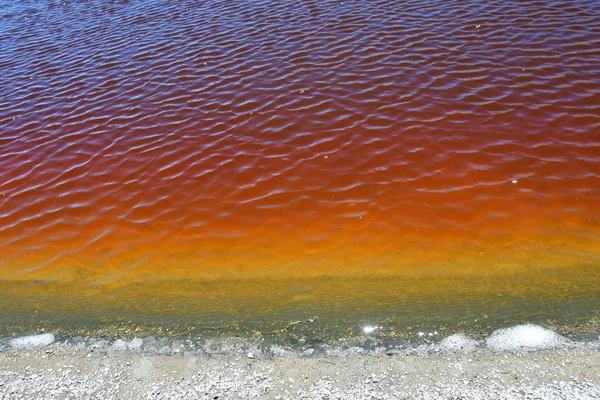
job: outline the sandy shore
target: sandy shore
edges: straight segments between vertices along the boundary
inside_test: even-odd
[[[251,354],[233,356],[171,355],[147,354],[128,350],[100,349],[93,350],[73,347],[48,347],[39,349],[11,349],[0,353],[0,399],[82,399],[87,398],[110,399],[237,399],[254,398],[277,399],[574,399],[600,399],[600,351],[587,349],[556,349],[533,352],[443,352],[432,354],[402,355],[370,355],[349,353],[337,356],[315,357],[284,356],[274,357],[255,356]]]

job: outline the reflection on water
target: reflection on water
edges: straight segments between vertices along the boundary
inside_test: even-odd
[[[228,282],[248,279],[259,293],[274,279],[283,280],[290,291],[324,278],[397,281],[422,276],[411,300],[400,301],[389,286],[377,307],[392,310],[400,304],[458,305],[471,291],[451,290],[450,282],[480,275],[495,276],[484,284],[502,286],[517,299],[532,299],[539,285],[568,303],[570,298],[587,298],[597,310],[597,293],[582,286],[599,283],[597,271],[600,254],[600,78],[600,14],[592,1],[507,3],[502,1],[304,1],[291,7],[287,2],[211,1],[207,2],[99,1],[91,4],[49,1],[2,3],[0,27],[0,279],[7,284],[60,281],[70,289],[49,295],[47,286],[14,289],[6,303],[25,314],[35,306],[47,311],[44,297],[82,312],[86,292],[118,314],[127,296],[113,304],[106,294],[125,284],[153,285],[152,296],[167,303],[190,294],[209,302],[217,298],[230,306],[218,312],[240,315],[246,304],[256,305],[251,291],[231,292],[237,285],[220,285],[220,294],[191,290],[187,283]],[[302,295],[320,308],[350,313],[347,300],[334,307],[333,297],[360,298],[360,285],[356,283],[325,291],[311,290]],[[545,278],[566,270],[574,284]],[[364,302],[351,305],[366,312],[373,307]]]

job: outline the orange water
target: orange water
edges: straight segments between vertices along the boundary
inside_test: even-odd
[[[598,306],[600,238],[600,14],[592,1],[507,3],[503,1],[357,1],[249,2],[242,1],[168,2],[132,1],[1,3],[0,106],[0,278],[6,286],[18,282],[55,282],[69,287],[52,295],[62,304],[94,287],[115,290],[129,284],[153,284],[149,296],[176,302],[177,295],[228,299],[234,304],[257,304],[249,299],[276,280],[292,292],[303,283],[330,277],[338,279],[417,279],[418,297],[428,298],[442,286],[457,303],[465,296],[461,290],[453,295],[451,280],[485,276],[490,287],[509,280],[503,289],[527,298],[537,284],[565,298],[585,293]],[[235,290],[223,283],[216,294],[195,293],[188,282],[231,282],[252,279],[251,290]],[[21,304],[24,298],[48,295],[46,286],[30,292],[12,287],[7,304]],[[562,280],[548,283],[549,271],[567,271],[569,285]],[[334,289],[350,298],[362,287],[356,284]],[[381,302],[394,305],[391,287]],[[110,301],[94,291],[97,303]],[[583,293],[575,280],[590,285]],[[263,301],[282,302],[277,296]]]

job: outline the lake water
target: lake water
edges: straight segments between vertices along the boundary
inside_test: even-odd
[[[500,325],[515,320],[576,324],[599,315],[600,289],[600,10],[595,1],[299,1],[34,1],[0,1],[0,289],[3,293],[0,332],[50,325],[66,331],[124,324],[169,329],[224,326],[253,329],[316,316],[343,330],[368,322],[402,326]]]

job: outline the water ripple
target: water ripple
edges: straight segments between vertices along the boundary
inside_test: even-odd
[[[579,226],[578,237],[598,237],[598,226],[592,222],[600,210],[600,102],[600,14],[591,1],[508,3],[500,1],[406,1],[401,4],[385,0],[342,2],[304,1],[291,7],[285,2],[208,1],[203,3],[148,0],[117,2],[102,0],[92,4],[73,2],[3,2],[0,14],[0,215],[0,249],[17,254],[42,248],[36,269],[95,250],[108,249],[100,259],[122,256],[135,266],[159,256],[154,246],[179,254],[228,243],[280,240],[284,234],[312,249],[316,243],[347,243],[346,231],[393,239],[408,231],[423,242],[454,236],[482,243],[490,237],[546,232],[557,226]]]

